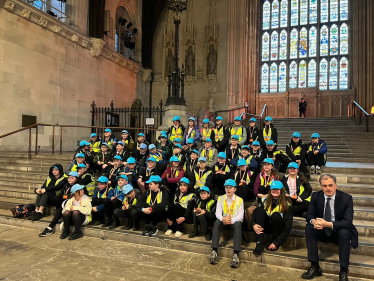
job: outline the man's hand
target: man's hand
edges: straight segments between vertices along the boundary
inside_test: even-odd
[[[325,221],[323,218],[317,218],[317,224],[321,226],[323,228],[330,228],[332,227],[332,223],[330,222]]]
[[[270,250],[276,250],[277,248],[273,243],[267,248]]]
[[[177,222],[177,224],[182,224],[185,220],[185,218],[183,217],[181,217],[176,220]]]
[[[263,233],[263,229],[260,225],[256,224],[253,226],[253,228],[255,232],[255,233],[259,235]]]

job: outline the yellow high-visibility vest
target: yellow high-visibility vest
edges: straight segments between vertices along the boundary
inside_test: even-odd
[[[240,126],[236,132],[234,128],[235,127],[232,127],[230,132],[231,134],[231,136],[236,135],[239,137],[239,142],[242,141],[243,137],[243,127]]]
[[[200,178],[198,173],[195,171],[194,171],[196,182],[195,186],[193,187],[196,189],[198,189],[205,185],[208,175],[209,175],[213,172],[212,171],[208,171]]]

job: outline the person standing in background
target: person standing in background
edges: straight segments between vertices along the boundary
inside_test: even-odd
[[[301,98],[301,101],[299,103],[299,117],[301,118],[303,114],[304,118],[307,116],[305,115],[306,113],[307,104],[304,98]]]

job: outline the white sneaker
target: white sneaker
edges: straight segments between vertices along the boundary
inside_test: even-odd
[[[321,174],[321,168],[318,166],[316,166],[316,174]]]
[[[64,227],[64,223],[63,221],[60,225],[60,232],[62,233],[63,232],[65,228]]]
[[[316,169],[314,165],[311,166],[310,174],[314,174]]]
[[[178,231],[175,233],[175,237],[178,238],[182,236],[184,234],[182,232]]]
[[[169,229],[165,232],[165,236],[169,236],[174,232],[170,229]]]

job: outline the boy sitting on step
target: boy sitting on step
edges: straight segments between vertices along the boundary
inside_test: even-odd
[[[105,211],[108,211],[109,209],[105,210],[104,207],[104,201],[108,196],[109,187],[108,186],[108,178],[101,176],[97,181],[98,186],[95,190],[94,194],[92,197],[92,221],[93,225],[100,225],[103,223]]]
[[[109,148],[109,146],[108,144],[103,142],[102,144],[101,142],[101,149],[95,156],[93,160],[94,169],[95,171],[99,171],[100,173],[109,165],[109,161],[111,161],[113,156]]]
[[[87,166],[84,164],[79,164],[77,167],[77,171],[79,175],[79,177],[77,183],[85,186],[85,190],[87,190],[89,196],[91,196],[94,194],[95,188],[95,181],[93,176],[87,170]]]
[[[77,166],[80,164],[85,164],[85,155],[82,153],[78,153],[73,161],[70,162],[67,166],[65,170],[66,175],[67,175],[72,171],[77,171]]]
[[[135,158],[131,157],[130,156],[127,160],[127,166],[126,166],[121,174],[126,175],[128,178],[128,182],[133,186],[135,186],[137,184],[139,171],[142,169],[135,160]]]
[[[121,156],[117,155],[112,159],[113,165],[110,165],[106,168],[105,173],[103,171],[103,175],[109,180],[108,184],[113,187],[115,187],[117,184],[117,178],[124,168],[122,164],[122,160]]]

